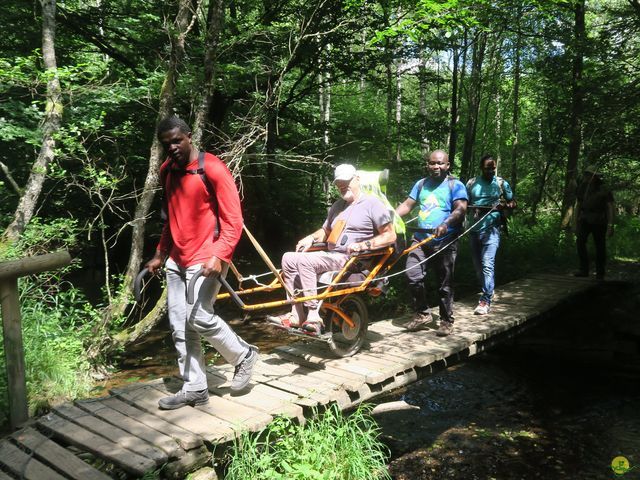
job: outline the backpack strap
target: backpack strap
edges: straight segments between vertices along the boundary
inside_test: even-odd
[[[448,175],[447,177],[450,193],[452,193],[454,188],[455,182],[457,179],[457,178],[451,175]]]
[[[341,212],[345,210],[347,203],[344,199],[339,199],[342,203],[339,208],[334,209],[330,209],[330,214],[327,218],[327,222],[330,229],[333,221]]]
[[[451,175],[447,175],[448,184],[450,192],[453,192],[454,185],[457,178]],[[419,184],[418,187],[418,197],[420,196],[420,192],[421,192],[423,188],[427,178],[426,177],[422,179],[421,179]]]
[[[213,186],[208,179],[206,175],[205,164],[204,160],[205,156],[205,152],[199,152],[198,161],[198,169],[194,173],[198,174],[203,182],[208,193],[212,209],[216,219],[216,223],[214,231],[214,240],[218,238],[220,234],[219,207],[215,190]]]
[[[206,175],[205,162],[205,152],[201,151],[198,155],[198,169],[185,169],[183,173],[193,175],[199,175],[208,193],[210,203],[216,219],[216,223],[214,231],[214,240],[218,238],[220,234],[219,207],[215,190],[213,186],[208,179]],[[160,171],[160,179],[164,194],[163,197],[163,205],[161,213],[161,217],[165,222],[168,218],[168,208],[166,194],[171,167],[170,164]]]
[[[504,187],[504,180],[502,177],[498,176],[497,179],[500,192],[500,196],[506,200],[505,196]]]
[[[476,178],[475,176],[468,180],[468,181],[466,185],[465,185],[468,190],[471,190],[475,183],[477,176]]]

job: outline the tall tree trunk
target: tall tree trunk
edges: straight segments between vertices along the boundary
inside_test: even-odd
[[[401,162],[401,144],[402,134],[401,130],[402,112],[402,88],[401,67],[400,62],[397,62],[396,67],[396,93],[395,118],[396,140],[396,162]]]
[[[458,112],[458,95],[459,83],[458,76],[460,56],[460,50],[456,47],[453,48],[453,61],[452,80],[450,118],[449,131],[449,158],[453,166],[457,148],[457,134]]]
[[[328,60],[321,55],[320,54],[319,67],[319,97],[320,119],[320,123],[322,131],[322,143],[325,153],[328,151],[330,142],[329,131],[329,124],[331,117],[331,83],[330,85],[331,75]],[[329,47],[327,47],[327,55],[329,52]]]
[[[482,134],[479,151],[482,153],[491,152],[498,161],[494,143],[496,140],[496,125],[495,123],[497,116],[490,114],[491,108],[496,106],[496,101],[492,101],[499,98],[499,94],[501,75],[503,68],[503,59],[502,48],[503,40],[501,35],[497,35],[492,42],[489,57],[489,67],[486,69],[491,72],[490,77],[491,81],[487,89],[486,101],[483,103],[482,120]],[[473,164],[471,170],[474,170],[475,166]]]
[[[496,95],[496,115],[495,119],[496,125],[496,147],[494,152],[496,163],[496,174],[499,175],[500,170],[502,162],[501,148],[502,142],[502,110],[500,88],[498,85],[498,89]]]
[[[547,148],[545,145],[543,134],[543,120],[542,115],[538,118],[538,143],[537,147],[539,160],[538,164],[544,163],[544,167],[537,183],[537,192],[531,202],[531,212],[529,220],[529,224],[535,224],[537,220],[537,211],[539,206],[542,201],[545,187],[551,165],[554,163],[554,156],[556,152],[553,147]],[[536,169],[537,171],[541,170],[539,164]]]
[[[368,43],[367,38],[367,32],[364,28],[361,33],[362,56],[361,54],[363,65],[361,69],[359,77],[360,78],[359,85],[359,89],[361,93],[364,92],[366,84],[365,71],[366,73],[366,62],[365,57],[366,59],[365,51],[366,53]],[[361,97],[360,97],[362,102],[362,95]]]
[[[393,43],[389,37],[385,37],[384,44],[384,61],[386,89],[385,142],[386,158],[391,161],[392,155],[392,135],[394,94],[393,92],[394,86],[393,63]],[[385,29],[389,28],[391,20],[390,6],[387,2],[383,2],[382,6],[383,10],[383,24]]]
[[[582,79],[585,42],[585,0],[580,0],[575,4],[574,45],[574,53],[572,73],[572,106],[569,136],[569,148],[562,204],[562,228],[570,228],[576,198],[577,176],[577,168],[582,140],[583,93]]]
[[[48,79],[47,84],[45,114],[42,125],[42,143],[39,154],[33,165],[25,188],[15,212],[13,220],[4,233],[4,237],[11,243],[16,242],[24,231],[33,216],[46,176],[48,166],[55,157],[55,136],[60,128],[63,110],[63,106],[61,102],[61,89],[57,71],[55,48],[56,22],[56,0],[41,0],[42,14],[42,48],[43,62]]]
[[[387,159],[391,159],[392,155],[392,133],[393,97],[394,99],[393,90],[393,70],[391,48],[391,43],[388,38],[385,41],[385,62],[386,84],[386,129],[385,133],[386,149],[386,153]]]
[[[208,15],[209,21],[205,42],[204,75],[204,80],[203,91],[199,104],[196,108],[196,114],[194,123],[192,127],[192,143],[196,149],[202,149],[202,140],[204,131],[208,123],[209,114],[215,88],[215,75],[216,57],[218,49],[220,36],[223,28],[225,11],[224,8],[223,0],[212,0],[209,5],[209,11]]]
[[[112,319],[123,314],[130,303],[133,281],[141,266],[143,250],[146,221],[151,209],[152,203],[159,185],[159,168],[163,160],[162,153],[162,148],[154,133],[150,150],[149,165],[143,189],[136,208],[132,222],[132,236],[130,256],[125,274],[117,295],[107,308],[103,316],[103,324],[108,325]],[[189,0],[180,0],[179,7],[175,22],[175,36],[171,38],[171,51],[169,63],[163,84],[160,92],[158,113],[156,118],[158,122],[162,119],[172,114],[175,88],[179,72],[179,66],[184,58],[185,50],[185,39],[189,31],[192,14],[191,4]]]
[[[455,158],[457,153],[458,135],[458,127],[460,106],[461,98],[460,91],[464,81],[465,75],[467,50],[468,46],[467,41],[467,32],[465,29],[461,50],[456,47],[453,48],[453,61],[452,84],[451,107],[451,111],[449,131],[449,157],[452,169],[454,168]]]
[[[517,20],[518,21],[515,46],[514,51],[514,79],[513,102],[512,127],[511,171],[511,187],[515,193],[518,178],[517,174],[519,147],[519,129],[520,107],[520,100],[519,95],[521,79],[521,47],[522,37],[520,29],[521,7],[522,6],[518,5]]]
[[[465,130],[465,135],[461,165],[460,175],[463,180],[469,178],[471,162],[474,151],[474,146],[477,129],[478,114],[480,105],[482,89],[482,69],[487,41],[487,32],[481,32],[476,35],[473,48],[471,77],[469,82],[469,86],[467,100],[467,120]]]
[[[427,123],[428,114],[427,103],[427,83],[426,72],[427,62],[426,45],[422,42],[420,50],[420,58],[418,74],[419,88],[419,109],[420,129],[421,151],[423,159],[429,152],[430,150],[430,144],[428,136]]]

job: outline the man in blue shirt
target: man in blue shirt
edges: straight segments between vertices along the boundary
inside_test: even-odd
[[[510,185],[500,177],[495,176],[497,165],[495,159],[490,155],[484,155],[480,161],[481,175],[469,180],[466,185],[470,203],[469,207],[470,215],[469,224],[472,225],[470,239],[472,258],[476,273],[482,289],[482,293],[474,313],[478,315],[485,315],[489,312],[495,284],[495,258],[500,243],[501,225],[503,221],[503,214],[502,210],[515,208],[516,204]]]
[[[416,182],[406,200],[395,209],[399,217],[408,214],[415,206],[419,206],[418,219],[418,229],[413,237],[412,247],[428,237],[432,239],[408,253],[406,266],[408,279],[414,305],[414,318],[407,326],[408,331],[417,331],[428,327],[432,320],[427,301],[425,283],[428,268],[434,270],[439,282],[439,302],[440,324],[438,335],[443,336],[449,335],[453,329],[453,304],[454,290],[453,286],[454,268],[457,251],[457,239],[460,233],[467,206],[467,193],[463,184],[458,180],[448,175],[450,165],[447,153],[442,150],[435,150],[429,157],[426,165],[428,176]]]

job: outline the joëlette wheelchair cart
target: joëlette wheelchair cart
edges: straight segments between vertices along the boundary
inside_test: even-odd
[[[324,334],[312,335],[299,328],[285,329],[290,334],[326,343],[334,354],[340,357],[351,356],[358,352],[364,344],[368,328],[369,316],[365,298],[383,295],[389,280],[386,275],[402,256],[430,241],[433,237],[429,236],[419,243],[405,249],[405,226],[401,219],[393,214],[394,227],[399,240],[396,245],[374,250],[360,252],[351,256],[341,270],[323,273],[318,279],[318,289],[315,295],[303,296],[287,290],[279,270],[275,266],[247,228],[243,227],[245,233],[271,271],[266,274],[274,276],[269,283],[259,283],[255,275],[244,277],[232,263],[230,269],[238,282],[235,289],[224,276],[218,278],[226,292],[222,291],[216,296],[216,302],[230,298],[245,314],[245,318],[265,317],[269,310],[318,299],[320,312],[324,322]],[[386,185],[388,178],[388,169],[380,172],[358,171],[362,192],[378,196],[392,212],[393,208],[386,197]],[[266,302],[248,303],[253,296],[270,292],[284,293],[286,297]],[[193,276],[188,286],[187,301],[193,305],[195,284],[202,271]],[[138,276],[135,282],[135,294],[139,299],[141,282],[147,272],[145,268]],[[309,251],[326,249],[326,244],[315,243]]]

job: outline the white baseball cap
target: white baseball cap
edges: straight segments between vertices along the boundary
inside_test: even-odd
[[[349,164],[342,164],[335,167],[334,179],[334,183],[337,181],[348,181],[352,179],[352,178],[356,176],[356,168]]]

